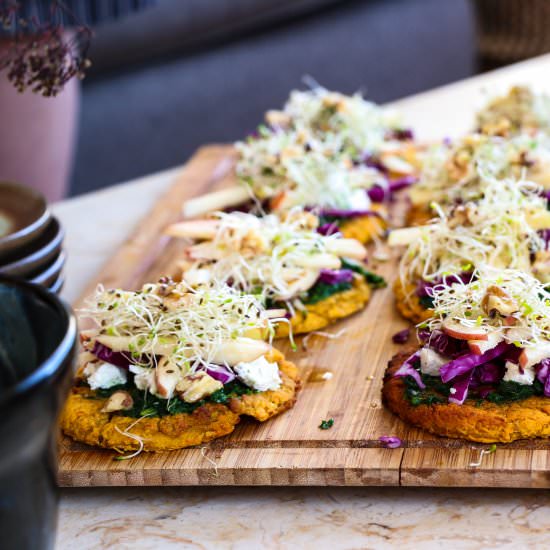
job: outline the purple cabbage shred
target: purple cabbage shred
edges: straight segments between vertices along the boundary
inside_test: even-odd
[[[407,342],[409,340],[411,331],[410,328],[406,328],[396,333],[392,336],[392,339],[393,343],[398,344],[403,344]]]
[[[343,283],[350,283],[353,281],[354,275],[353,271],[346,269],[335,270],[327,269],[322,269],[319,276],[318,281],[326,284],[333,285]]]
[[[393,436],[382,436],[378,438],[385,448],[387,448],[392,449],[401,447],[402,445],[402,441],[399,437]]]
[[[415,381],[420,389],[425,389],[425,385],[421,378],[419,371],[415,368],[414,364],[419,362],[420,356],[420,351],[417,351],[408,358],[395,373],[393,377],[402,377],[411,376]]]

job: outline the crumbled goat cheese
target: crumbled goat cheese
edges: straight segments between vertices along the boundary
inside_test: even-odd
[[[117,385],[125,384],[127,381],[127,374],[125,370],[110,363],[102,362],[100,363],[91,363],[86,366],[84,373],[91,389],[107,389]]]
[[[424,374],[434,376],[439,376],[440,372],[440,367],[445,364],[449,362],[449,360],[430,348],[425,347],[420,350],[421,372]]]
[[[267,361],[264,355],[255,360],[250,362],[242,362],[237,364],[234,369],[237,374],[239,379],[246,385],[256,390],[260,391],[275,390],[279,388],[282,382],[279,372],[278,365]]]
[[[520,371],[520,367],[516,364],[509,361],[507,361],[505,365],[506,367],[506,371],[503,380],[515,382],[519,384],[526,385],[532,385],[534,381],[535,377],[535,371],[533,367],[527,367],[523,369],[523,372]]]

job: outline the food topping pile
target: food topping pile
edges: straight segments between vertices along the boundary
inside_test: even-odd
[[[143,392],[150,395],[153,401],[164,400],[168,402],[163,405],[165,412],[180,412],[188,409],[181,404],[195,405],[206,399],[218,400],[230,393],[275,390],[282,384],[277,364],[269,362],[266,358],[272,346],[264,340],[274,332],[269,313],[254,295],[240,293],[226,284],[193,289],[184,283],[176,283],[164,278],[157,284],[147,284],[138,292],[99,289],[81,315],[94,321],[95,327],[83,333],[84,352],[80,358],[82,378],[91,389],[107,391],[110,397],[105,406],[105,411],[132,410],[136,393]]]
[[[413,404],[444,402],[463,404],[467,397],[489,400],[498,403],[522,399],[534,395],[550,396],[550,293],[546,286],[530,275],[518,270],[485,268],[476,272],[471,282],[465,283],[452,277],[446,278],[432,289],[434,317],[419,326],[419,339],[424,345],[406,361],[395,376],[410,376],[407,395]]]
[[[457,204],[446,212],[435,203],[431,206],[440,214],[437,218],[427,225],[392,231],[389,244],[409,244],[401,259],[399,275],[403,287],[411,288],[416,287],[417,296],[426,297],[426,288],[451,275],[464,276],[478,266],[488,265],[497,268],[511,268],[535,273],[541,280],[548,281],[550,276],[550,263],[548,259],[546,229],[550,227],[550,213],[547,208],[547,201],[540,193],[540,187],[530,182],[510,180],[498,180],[491,178],[484,182],[482,196],[476,201],[472,200]]]
[[[317,87],[307,92],[293,91],[283,111],[269,111],[266,116],[266,125],[261,126],[256,134],[235,145],[240,156],[236,174],[255,200],[265,204],[273,211],[284,210],[297,205],[318,208],[322,214],[323,209],[341,210],[344,217],[369,213],[372,202],[380,202],[389,197],[394,190],[410,184],[416,180],[416,156],[411,144],[412,132],[402,128],[395,114],[363,99],[359,94],[347,96]]]
[[[194,286],[213,282],[227,284],[240,291],[257,294],[270,304],[283,302],[292,312],[296,309],[303,309],[304,303],[310,303],[321,290],[326,297],[330,289],[335,292],[350,288],[355,277],[364,277],[375,286],[380,285],[384,280],[366,271],[362,262],[366,259],[367,251],[361,243],[353,239],[343,239],[338,232],[326,236],[317,216],[300,208],[294,208],[281,217],[267,215],[260,218],[248,213],[216,213],[210,219],[184,222],[171,226],[168,231],[172,236],[191,237],[203,241],[186,248],[186,260],[180,263],[185,281]]]

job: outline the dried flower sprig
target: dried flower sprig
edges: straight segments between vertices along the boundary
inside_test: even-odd
[[[8,79],[20,93],[28,89],[47,97],[56,96],[73,76],[82,79],[85,75],[85,71],[91,64],[87,56],[92,33],[91,29],[79,23],[75,16],[61,0],[52,0],[48,21],[39,21],[36,17],[26,18],[22,15],[21,2],[14,0],[0,0],[0,20],[5,30],[10,31],[12,36],[11,47],[0,59],[0,71],[6,70]],[[71,34],[64,32],[65,26],[63,19],[70,22]]]

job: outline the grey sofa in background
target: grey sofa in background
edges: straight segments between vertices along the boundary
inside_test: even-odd
[[[384,102],[470,76],[474,71],[474,30],[468,0],[157,0],[157,6],[121,21],[116,21],[97,29],[92,48],[93,69],[84,82],[78,144],[71,192],[78,194],[183,163],[199,145],[210,142],[229,142],[244,136],[259,123],[265,110],[282,105],[291,89],[303,86],[302,78],[308,74],[324,86],[346,92],[361,90],[373,101]]]

